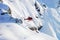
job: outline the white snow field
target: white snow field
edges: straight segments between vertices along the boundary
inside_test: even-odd
[[[0,40],[56,40],[56,39],[52,37],[40,32],[41,33],[37,33],[33,31],[26,29],[24,27],[17,25],[19,24],[11,23],[1,23],[0,26],[0,36],[1,34],[0,38],[2,38]]]
[[[59,28],[60,30],[60,24],[59,26],[60,22],[59,9],[51,8],[50,8],[45,5],[44,6],[41,4],[36,0],[3,0],[3,3],[0,3],[0,9],[3,9],[1,10],[3,11],[0,10],[0,40],[59,40],[60,36],[59,37],[60,32]],[[1,15],[1,13],[6,12],[8,12],[4,10],[8,10],[10,7],[11,11],[11,15],[7,14],[3,15]],[[33,31],[28,28],[36,27],[38,29],[40,27],[42,26],[43,27],[39,30],[35,30]],[[5,5],[8,6],[6,9]],[[16,20],[17,20],[19,21],[17,23]],[[4,7],[2,7],[3,4]],[[22,20],[18,20],[18,19],[20,19]]]

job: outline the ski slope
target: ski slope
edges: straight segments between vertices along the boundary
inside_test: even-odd
[[[0,23],[0,33],[1,37],[0,35],[0,40],[56,40],[56,39],[52,37],[40,32],[41,33],[37,33],[30,30],[28,30],[14,23]]]
[[[37,17],[40,17],[38,16],[39,14],[37,12],[34,6],[31,5],[31,3],[29,1],[26,1],[27,2],[23,1],[23,0],[19,1],[19,0],[16,1],[13,0],[12,2],[7,0],[3,0],[5,4],[8,5],[11,9],[12,10],[12,15],[14,18],[18,18],[21,19],[24,21],[28,24],[31,25],[31,24],[29,24],[30,22],[27,22],[27,21],[23,20],[27,18],[30,16],[30,17],[33,17],[33,21],[32,22],[33,22],[32,24],[33,24],[33,26],[36,26],[36,27],[42,25],[41,19],[39,18],[37,20],[36,15]],[[18,15],[17,13],[19,13]],[[34,25],[35,22],[35,25]],[[29,3],[27,4],[27,3]],[[15,5],[17,5],[15,6]],[[20,14],[22,14],[20,15]],[[19,5],[20,4],[20,5]],[[24,4],[25,4],[25,5]],[[23,8],[22,7],[23,7]],[[41,9],[42,9],[42,8]],[[40,22],[39,21],[40,21]],[[39,24],[39,25],[38,24]]]
[[[60,17],[58,13],[60,12],[56,10],[60,10],[59,9],[51,8],[42,6],[42,4],[38,4],[40,3],[36,0],[3,0],[3,4],[5,4],[9,6],[11,10],[11,16],[7,14],[2,16],[1,14],[0,17],[0,40],[58,40],[59,38],[59,36],[58,36],[60,32],[59,27],[60,29],[60,24],[59,26],[60,21]],[[35,31],[33,31],[28,28],[33,27],[40,28],[38,27],[43,26],[41,30],[37,32],[40,32],[38,33]],[[22,23],[15,23],[16,19],[15,21],[16,17],[18,19],[20,19],[24,22]],[[24,20],[28,18],[28,17],[32,17],[33,20],[29,21],[30,20]],[[36,3],[38,8],[36,9],[35,3]],[[13,17],[12,18],[12,19],[9,18]],[[40,10],[39,12],[37,11]],[[40,16],[40,14],[41,14],[41,15]],[[52,19],[52,20],[51,21],[51,19]],[[54,27],[54,25],[55,25],[55,26]]]

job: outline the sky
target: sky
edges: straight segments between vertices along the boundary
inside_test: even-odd
[[[58,0],[37,0],[41,3],[45,3],[48,7],[56,7],[57,3]]]

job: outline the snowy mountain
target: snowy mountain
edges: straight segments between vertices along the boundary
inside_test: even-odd
[[[59,11],[60,11],[58,7],[58,9],[56,8],[50,8],[46,5],[45,4],[41,4],[36,0],[2,0],[4,1],[1,0],[0,5],[0,40],[59,40],[60,36],[59,37],[60,32],[59,27],[60,29],[60,24],[59,26],[60,20]]]

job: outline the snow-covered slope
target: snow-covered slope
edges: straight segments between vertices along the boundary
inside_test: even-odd
[[[0,40],[58,40],[57,35],[56,35],[56,32],[58,32],[60,30],[56,31],[56,28],[55,27],[58,26],[59,27],[58,24],[57,24],[54,26],[54,23],[56,23],[56,21],[54,19],[56,19],[57,21],[60,22],[60,20],[59,20],[60,18],[59,18],[59,14],[57,13],[57,10],[53,8],[48,8],[48,7],[45,7],[45,5],[39,4],[39,2],[37,0],[3,0],[3,4],[6,5],[11,9],[11,14],[0,15]],[[32,31],[33,29],[31,30],[29,28],[32,28],[33,27],[37,28],[37,30]],[[42,29],[39,31],[38,28],[42,27]],[[55,16],[55,15],[57,15]],[[51,17],[51,16],[53,16]],[[53,19],[51,20],[51,19]],[[54,22],[52,23],[52,22]],[[1,9],[1,8],[0,9]],[[8,8],[7,8],[8,9]],[[1,12],[1,11],[0,12]],[[3,11],[2,11],[3,12]],[[0,14],[1,14],[1,13]],[[52,17],[53,17],[53,18]],[[53,20],[53,21],[52,21]]]
[[[21,26],[18,25],[14,23],[0,23],[0,40],[56,40],[54,38],[45,34],[40,32],[41,33],[37,33],[30,30],[26,29]]]
[[[16,0],[15,2],[14,0],[10,1],[9,0],[3,0],[5,4],[8,5],[11,9],[12,10],[12,15],[14,18],[19,18],[19,19],[22,19],[24,22],[27,23],[27,24],[32,26],[30,23],[31,22],[33,24],[33,26],[35,26],[38,27],[42,25],[41,19],[39,18],[39,15],[38,12],[36,11],[35,6],[31,4],[29,0],[25,0],[26,1],[22,0],[20,1],[20,0]],[[27,22],[27,20],[24,20],[24,19],[27,19],[28,17],[32,17],[33,19],[32,21]],[[42,7],[38,7],[42,9]],[[37,19],[36,17],[38,17]],[[34,1],[35,2],[35,1]],[[34,3],[33,3],[34,4]],[[15,6],[16,5],[16,6]],[[40,6],[40,5],[39,5]],[[42,11],[43,11],[43,10]],[[35,25],[34,25],[35,24]]]

